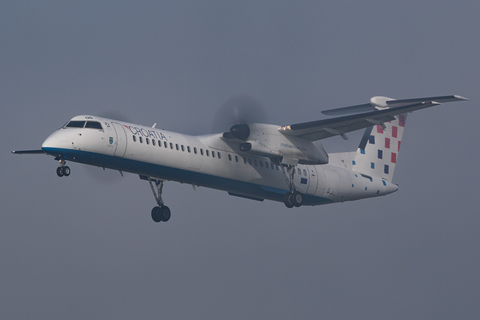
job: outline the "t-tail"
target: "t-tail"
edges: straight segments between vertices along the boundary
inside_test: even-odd
[[[442,103],[469,100],[457,95],[439,96],[422,98],[404,99],[399,100],[381,96],[371,97],[370,103],[321,111],[326,115],[335,115],[356,114],[337,118],[347,121],[345,126],[338,125],[335,129],[337,133],[343,134],[361,126],[354,121],[359,120],[373,124],[366,129],[357,151],[350,152],[334,153],[329,153],[329,164],[336,166],[343,167],[361,174],[367,177],[379,177],[391,183],[399,155],[401,143],[406,121],[406,114],[418,110],[440,105]],[[330,128],[325,128],[329,132],[336,132]],[[329,124],[327,119],[325,125]]]

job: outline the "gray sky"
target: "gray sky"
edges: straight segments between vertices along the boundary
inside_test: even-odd
[[[478,124],[480,28],[479,1],[176,1],[0,1],[0,57],[1,139],[0,310],[4,319],[133,319],[187,319],[198,318],[221,319],[477,319],[480,309],[478,182],[479,172]],[[470,102],[448,104],[409,115],[394,180],[401,186],[398,192],[387,197],[340,204],[288,210],[283,204],[266,201],[261,203],[228,196],[225,192],[167,182],[163,196],[174,214],[169,223],[154,224],[149,213],[155,203],[148,184],[131,174],[107,183],[91,177],[104,173],[71,162],[72,176],[59,179],[52,156],[11,156],[10,150],[39,148],[45,138],[75,115],[119,111],[135,122],[188,133],[210,133],[214,114],[224,101],[237,94],[248,94],[263,103],[271,123],[280,125],[322,118],[320,110],[368,102],[371,96],[384,95],[396,98],[457,94],[470,98]],[[351,135],[348,143],[336,138],[324,143],[328,152],[356,146],[361,135]]]

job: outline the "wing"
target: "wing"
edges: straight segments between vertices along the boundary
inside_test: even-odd
[[[350,107],[328,110],[323,113],[328,114],[342,114],[361,111],[374,110],[372,111],[330,119],[294,124],[281,127],[280,132],[286,135],[298,136],[311,141],[319,140],[331,137],[336,135],[340,135],[347,140],[345,133],[376,125],[383,125],[383,123],[393,120],[396,115],[412,112],[418,110],[435,106],[441,104],[437,101],[445,102],[462,101],[468,99],[458,96],[443,96],[441,97],[434,97],[413,99],[395,100],[383,97],[373,97],[370,104],[364,104]]]
[[[24,150],[22,151],[12,151],[13,154],[47,154],[42,150]]]

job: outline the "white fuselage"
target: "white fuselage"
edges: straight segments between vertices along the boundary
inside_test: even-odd
[[[281,166],[272,163],[269,158],[256,155],[252,153],[235,150],[220,134],[199,136],[194,136],[93,116],[77,116],[71,120],[90,120],[100,122],[103,129],[93,128],[62,128],[50,135],[42,145],[42,149],[47,153],[66,160],[118,170],[156,179],[169,180],[228,191],[230,194],[258,200],[268,199],[283,202],[283,195],[290,190]],[[294,181],[296,189],[304,195],[304,205],[315,205],[353,200],[384,195],[394,192],[399,188],[390,182],[379,178],[366,176],[338,165],[327,164],[321,165],[306,165],[298,164],[295,169]]]

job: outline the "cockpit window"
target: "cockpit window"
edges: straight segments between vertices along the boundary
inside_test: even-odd
[[[65,125],[64,128],[87,128],[103,130],[103,128],[100,122],[94,121],[84,121],[72,120]]]
[[[85,128],[89,128],[98,129],[102,130],[103,129],[101,123],[94,121],[87,121],[86,126],[85,124]]]
[[[77,121],[73,120],[75,121],[71,121],[64,127],[67,128],[82,128],[84,127],[85,121]]]

